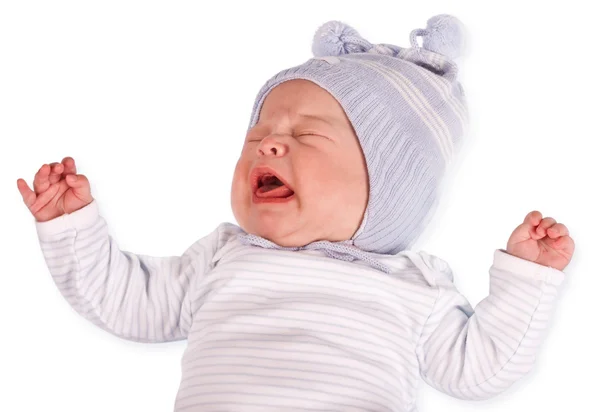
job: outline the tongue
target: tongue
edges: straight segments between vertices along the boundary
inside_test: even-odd
[[[274,185],[265,185],[258,188],[256,192],[256,196],[260,198],[284,198],[292,195],[294,192],[284,185],[280,186]]]

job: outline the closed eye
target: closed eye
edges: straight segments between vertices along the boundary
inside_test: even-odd
[[[320,134],[312,133],[303,133],[297,136],[298,137],[308,136],[321,137],[326,137]]]
[[[310,133],[306,133],[304,134],[298,135],[297,137],[307,136],[311,136],[322,137],[322,136],[315,134]],[[261,139],[256,139],[254,140],[247,140],[246,143],[255,142],[260,142],[263,140]]]
[[[308,133],[303,133],[303,134],[296,136],[299,137],[307,136],[312,137],[317,137],[326,139],[331,141],[331,138],[328,137],[320,134]]]
[[[302,133],[304,134],[297,135],[296,138],[303,137],[303,136],[318,137],[322,137],[326,139],[331,140],[329,137],[318,134],[312,133]],[[256,139],[246,140],[245,143],[260,143],[263,139],[261,138]]]

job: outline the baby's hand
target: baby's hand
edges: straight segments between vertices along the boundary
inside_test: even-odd
[[[32,191],[23,179],[17,179],[17,185],[24,202],[37,221],[42,222],[50,220],[67,213],[71,213],[91,203],[93,199],[88,179],[82,174],[77,175],[74,159],[66,156],[60,163],[43,164],[35,176],[33,183],[34,191]]]
[[[563,224],[550,217],[542,218],[542,214],[538,211],[532,211],[525,217],[524,222],[515,229],[509,238],[506,251],[510,254],[546,266],[550,266],[559,270],[563,270],[571,260],[574,250],[574,241],[569,235],[567,227]]]

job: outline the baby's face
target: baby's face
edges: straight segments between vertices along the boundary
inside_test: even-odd
[[[232,210],[239,226],[248,233],[258,235],[283,246],[302,246],[317,240],[340,241],[350,239],[360,225],[368,200],[368,173],[361,148],[352,126],[338,102],[326,91],[312,82],[305,80],[292,80],[280,84],[268,94],[263,104],[258,122],[248,133],[234,173],[231,195]],[[286,202],[257,203],[253,201],[251,174],[254,167],[269,166],[285,181],[294,192],[294,196]]]

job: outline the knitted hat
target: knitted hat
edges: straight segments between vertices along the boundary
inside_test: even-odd
[[[463,90],[457,79],[457,64],[452,60],[459,56],[464,44],[464,30],[461,23],[451,15],[437,15],[428,20],[426,29],[414,29],[410,35],[411,48],[404,48],[388,44],[372,44],[360,36],[356,30],[339,21],[330,21],[319,28],[314,37],[312,50],[315,57],[300,65],[281,71],[266,82],[257,95],[248,129],[257,123],[262,105],[269,92],[279,84],[294,79],[305,79],[313,82],[327,91],[338,101],[354,128],[365,158],[369,177],[369,199],[360,227],[350,240],[340,242],[318,241],[320,245],[324,243],[352,245],[363,251],[387,254],[395,254],[409,247],[422,232],[436,204],[438,187],[468,122],[468,116]],[[422,37],[422,48],[417,42],[418,36]],[[269,243],[273,247],[271,242],[260,241],[262,247]]]

